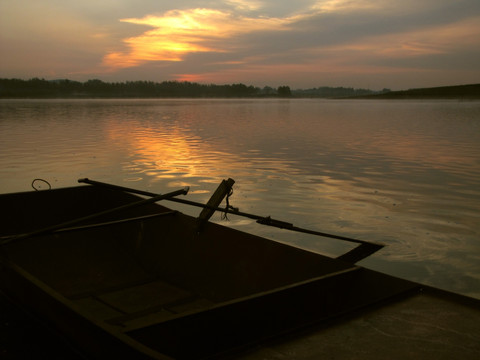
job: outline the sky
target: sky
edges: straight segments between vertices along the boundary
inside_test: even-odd
[[[426,87],[480,83],[480,0],[238,0],[216,1],[180,0],[172,1],[148,0],[0,0],[0,78],[32,78],[85,80],[96,79],[111,82],[145,80],[159,82],[172,80],[219,84],[243,83],[260,87],[288,85],[293,89],[333,86],[375,89],[389,88],[393,90]]]

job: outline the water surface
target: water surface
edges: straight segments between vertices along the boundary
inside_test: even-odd
[[[191,186],[190,199],[205,202],[222,179],[230,177],[236,180],[231,203],[242,211],[292,222],[297,226],[384,243],[389,246],[360,264],[385,272],[480,298],[480,102],[432,101],[296,100],[126,100],[0,100],[0,192],[27,191],[33,178],[44,178],[55,188],[75,185],[77,179],[83,177],[161,193],[187,185]],[[224,224],[318,252],[337,255],[349,248],[335,241],[260,226],[248,219],[231,216]],[[200,210],[168,204],[196,216]],[[219,214],[213,220],[221,222]]]

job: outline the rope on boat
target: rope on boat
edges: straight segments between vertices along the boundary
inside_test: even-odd
[[[51,184],[47,181],[43,179],[39,178],[37,178],[32,181],[31,185],[34,190],[37,191],[41,190],[41,186],[35,187],[35,183],[38,182],[42,182],[48,185],[48,190],[51,190]]]
[[[228,218],[228,214],[229,210],[232,210],[234,212],[238,212],[239,210],[239,209],[229,204],[229,199],[232,194],[233,196],[233,189],[232,187],[226,197],[226,204],[225,211],[222,212],[221,217],[222,220],[229,220]]]

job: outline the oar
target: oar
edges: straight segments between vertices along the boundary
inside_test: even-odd
[[[78,179],[78,183],[83,183],[109,188],[115,190],[123,191],[151,197],[158,195],[151,192],[139,190],[131,188],[116,185],[97,181],[86,178]],[[174,198],[170,198],[166,200],[203,208],[208,208],[219,211],[225,211],[225,209],[220,208],[206,205],[201,203],[196,202],[184,199]]]
[[[212,209],[218,211],[232,214],[256,220],[260,224],[271,226],[283,229],[315,235],[344,241],[366,245],[371,249],[376,249],[375,251],[381,249],[385,245],[377,243],[336,235],[318,231],[297,227],[290,223],[273,219],[270,216],[266,217],[242,212],[235,210],[217,207],[213,207],[200,203],[188,200],[175,198],[170,198],[166,200],[199,207]],[[149,192],[111,184],[96,181],[86,178],[77,180],[80,183],[84,183],[92,185],[106,187],[112,189],[148,196],[156,196],[156,194]]]
[[[169,199],[179,195],[185,195],[189,192],[189,187],[178,190],[165,194],[156,194],[150,198],[127,204],[114,208],[106,210],[64,222],[27,233],[8,237],[0,241],[0,245],[6,244],[12,241],[16,241],[35,236],[43,235],[49,233],[65,228],[70,227],[76,224],[102,216],[111,214],[120,211],[148,204],[157,202],[161,200]]]

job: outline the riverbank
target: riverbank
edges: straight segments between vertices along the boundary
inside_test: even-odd
[[[355,97],[355,98],[368,99],[466,99],[464,100],[473,99],[480,99],[480,84],[470,84],[468,85],[450,86],[442,87],[426,88],[412,89],[401,91],[393,91],[379,94],[375,94]]]

